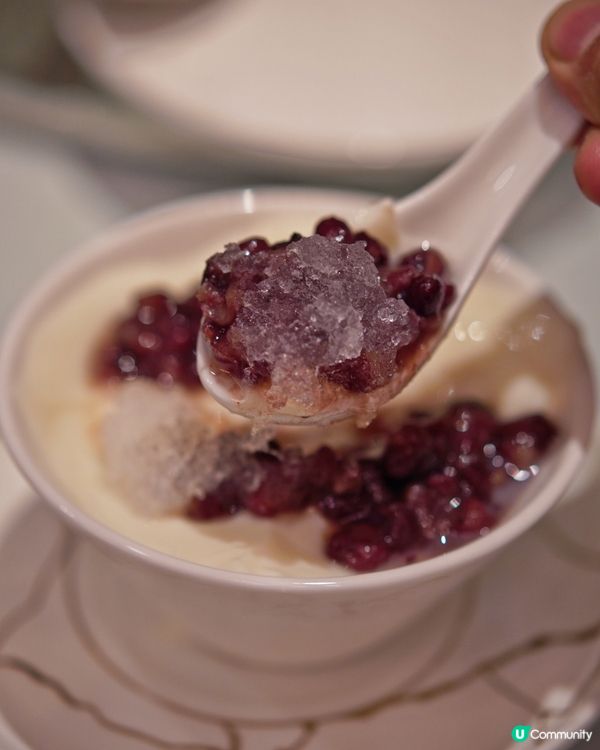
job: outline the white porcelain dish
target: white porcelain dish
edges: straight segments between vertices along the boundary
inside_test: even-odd
[[[197,3],[198,11],[173,12],[173,21],[149,28],[144,11],[130,4],[98,3],[93,0],[57,0],[57,26],[64,42],[85,69],[111,90],[149,112],[210,144],[213,158],[243,164],[258,171],[329,175],[392,174],[438,166],[456,156],[523,91],[542,69],[537,47],[538,28],[556,0],[507,0],[500,4],[473,0],[417,2],[390,0],[348,4],[347,0],[328,0],[318,3],[283,3],[276,0],[207,0]]]

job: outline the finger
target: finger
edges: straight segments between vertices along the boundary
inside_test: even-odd
[[[596,128],[590,128],[586,133],[577,154],[575,165],[575,175],[583,193],[593,202],[600,204],[600,129]]]
[[[542,52],[547,63],[551,74],[559,87],[582,112],[589,121],[600,125],[600,0],[571,0],[559,7],[548,20],[543,30],[541,41]]]

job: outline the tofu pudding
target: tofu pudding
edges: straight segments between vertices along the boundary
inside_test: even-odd
[[[197,248],[152,259],[122,259],[84,278],[49,311],[28,340],[18,397],[30,431],[65,494],[93,517],[136,542],[188,561],[227,570],[303,578],[329,577],[405,563],[444,550],[441,531],[434,545],[386,551],[377,557],[377,543],[368,541],[364,515],[350,519],[351,534],[336,516],[342,503],[331,501],[331,486],[317,504],[305,500],[290,512],[271,512],[268,492],[241,509],[237,498],[227,502],[227,480],[246,476],[248,461],[261,463],[266,488],[280,481],[270,467],[283,456],[322,457],[324,447],[337,462],[333,473],[352,464],[383,461],[387,467],[386,489],[397,487],[400,494],[407,491],[406,483],[440,487],[439,473],[451,484],[452,471],[398,468],[410,442],[397,436],[419,429],[433,435],[441,419],[459,424],[486,423],[480,448],[494,444],[502,461],[495,467],[510,478],[494,496],[493,505],[471,505],[470,520],[479,513],[478,533],[488,533],[523,481],[538,472],[538,458],[548,448],[568,400],[568,373],[555,367],[556,361],[569,365],[570,330],[546,299],[534,299],[503,273],[501,262],[493,263],[481,279],[450,334],[415,381],[380,413],[375,423],[365,431],[348,422],[322,427],[263,427],[253,432],[248,421],[228,413],[195,384],[189,368],[177,369],[181,360],[174,357],[171,377],[93,378],[99,345],[107,341],[117,322],[127,319],[140,296],[160,291],[185,304],[200,280],[206,259],[233,239],[232,235],[199,240]],[[238,237],[264,235],[272,244],[293,231],[310,232],[315,216],[267,227],[250,214],[235,231]],[[355,539],[334,537],[341,532],[360,537],[358,548],[374,550],[376,559],[357,558]],[[528,469],[506,457],[530,449]],[[517,423],[513,420],[536,413],[542,421]],[[312,476],[328,477],[324,462]],[[466,413],[464,401],[484,404]],[[460,414],[448,411],[456,402],[463,402]],[[338,487],[333,500],[349,494]],[[392,506],[398,497],[382,501]]]

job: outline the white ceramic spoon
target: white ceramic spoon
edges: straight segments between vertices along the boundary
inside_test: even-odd
[[[378,407],[400,392],[429,357],[446,334],[499,239],[517,211],[566,146],[575,138],[583,123],[581,116],[556,90],[547,76],[540,80],[492,130],[483,136],[457,161],[433,181],[395,204],[395,214],[404,247],[394,248],[394,254],[409,250],[425,241],[440,249],[447,260],[450,278],[456,289],[456,295],[438,331],[423,342],[408,366],[397,372],[391,382],[368,394],[350,394],[339,399],[329,408],[314,414],[301,414],[295,406],[268,414],[260,394],[250,388],[241,393],[233,380],[211,369],[210,349],[201,334],[198,343],[197,365],[203,386],[215,399],[232,412],[252,418],[260,416],[278,424],[327,423],[362,414],[372,416]],[[323,206],[323,215],[327,214],[327,206]]]

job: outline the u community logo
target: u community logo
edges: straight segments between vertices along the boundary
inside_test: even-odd
[[[512,729],[512,739],[518,743],[522,743],[530,739],[534,741],[543,741],[551,739],[570,740],[583,740],[587,742],[591,740],[593,732],[584,729],[572,730],[540,730],[527,725],[515,725]]]

